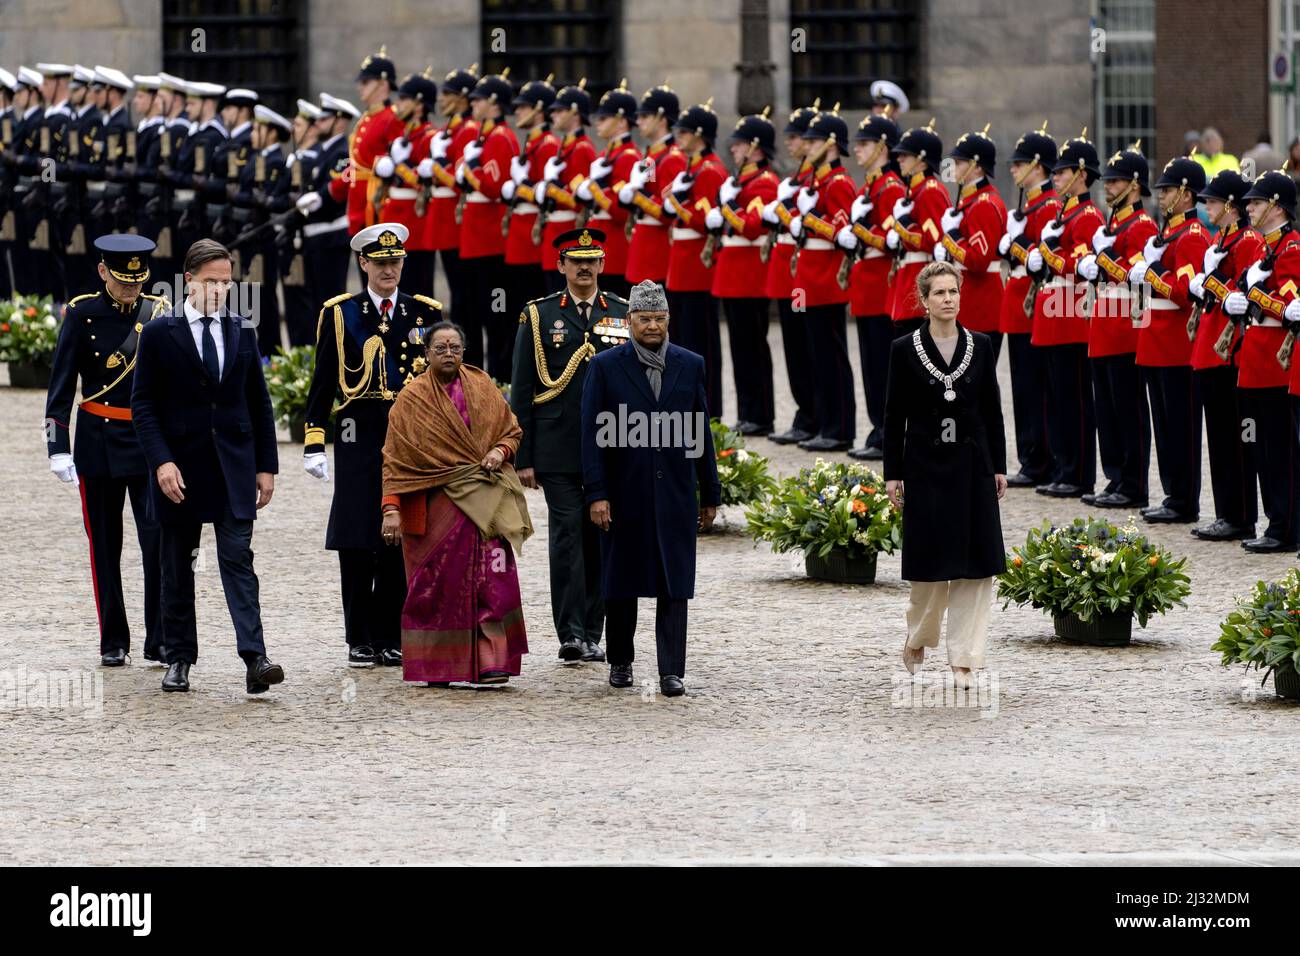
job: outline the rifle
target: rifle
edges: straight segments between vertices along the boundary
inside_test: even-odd
[[[301,215],[295,206],[286,211],[270,217],[263,223],[246,229],[228,244],[227,248],[232,249],[243,246],[260,237],[269,230],[285,227],[292,227],[292,220],[296,217],[301,219]]]
[[[1229,322],[1215,344],[1214,351],[1223,361],[1230,361],[1241,347],[1247,327],[1253,322],[1259,324],[1263,317],[1263,310],[1256,302],[1248,302],[1247,309],[1244,315]],[[1267,251],[1259,264],[1263,271],[1271,271],[1282,243],[1280,238],[1277,245]],[[1237,284],[1239,289],[1249,289],[1247,279],[1249,268],[1242,271]],[[1242,335],[1236,338],[1235,334],[1238,323],[1242,326]],[[1282,359],[1281,349],[1277,358]],[[1286,349],[1289,360],[1290,349]],[[1261,221],[1267,210],[1260,217]]]
[[[1186,328],[1189,341],[1194,341],[1198,330],[1202,315],[1205,309],[1217,304],[1217,299],[1210,301],[1212,294],[1207,291],[1195,301]],[[1224,252],[1224,242],[1226,238],[1227,228],[1221,229],[1215,244],[1215,251],[1220,253]],[[1218,278],[1220,282],[1225,277],[1221,271],[1223,262],[1206,278]],[[1216,341],[1216,354],[1218,350],[1218,342]]]
[[[1041,289],[1043,282],[1043,275],[1033,277],[1022,306],[1025,316],[1032,318],[1037,295]],[[1073,173],[1060,196],[1060,203],[1053,221],[1054,226],[1059,227],[1063,224],[1065,209],[1068,202],[1067,194],[1083,170],[1081,165]],[[1052,242],[1059,242],[1059,236]]]
[[[12,160],[13,125],[11,116],[4,116],[0,121],[0,241],[14,241],[16,237],[16,217],[12,207],[12,193],[13,185],[9,172]]]
[[[164,120],[159,140],[159,164],[155,171],[158,193],[157,213],[162,224],[156,240],[155,256],[166,260],[172,258],[172,245],[171,222],[173,184],[170,178],[170,164],[172,142],[169,121]]]

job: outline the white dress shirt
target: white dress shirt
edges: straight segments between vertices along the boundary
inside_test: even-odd
[[[367,285],[367,292],[378,313],[382,318],[383,312],[383,308],[382,303],[386,300]],[[389,316],[392,317],[395,313],[396,308],[397,292],[386,299],[390,303],[389,310]]]
[[[184,305],[184,312],[200,358],[203,354],[203,336],[204,326],[202,320],[204,315],[193,306],[190,300],[186,299]],[[218,315],[211,324],[212,336],[215,343],[219,375],[224,373],[224,336],[220,318]]]

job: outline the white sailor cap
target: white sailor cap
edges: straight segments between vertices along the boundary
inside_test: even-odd
[[[875,80],[870,87],[870,92],[873,99],[888,99],[897,104],[896,114],[907,112],[909,108],[909,101],[903,90],[896,84],[887,80]]]
[[[43,84],[44,78],[41,72],[26,66],[20,66],[16,79],[18,84],[38,88]]]
[[[74,67],[70,65],[58,63],[36,63],[36,69],[45,77],[54,77],[71,76],[74,71]]]
[[[257,93],[253,90],[242,88],[236,88],[225,91],[224,100],[227,104],[239,106],[252,106],[258,102],[259,98]]]
[[[360,115],[359,110],[354,105],[347,101],[323,92],[320,95],[320,106],[322,111],[349,116],[355,118]]]
[[[297,110],[297,114],[311,121],[317,120],[321,117],[323,112],[320,107],[306,100],[300,98],[296,100]]]
[[[135,74],[132,78],[134,84],[137,88],[155,92],[160,86],[162,81],[160,75],[151,75]]]
[[[159,88],[183,93],[187,92],[188,84],[183,79],[168,73],[160,71],[158,75]]]
[[[257,103],[254,108],[254,118],[256,122],[276,126],[287,132],[292,130],[292,125],[290,121],[280,114],[266,106]]]
[[[406,251],[403,246],[409,235],[409,230],[404,224],[393,222],[382,222],[363,229],[354,235],[350,242],[351,249],[369,259],[379,260],[406,257]]]
[[[187,84],[187,91],[189,95],[204,98],[221,98],[226,92],[226,87],[220,84],[210,82],[192,81]]]
[[[119,89],[127,92],[133,88],[133,83],[123,72],[114,68],[100,65],[96,65],[94,72],[94,82]]]
[[[83,86],[91,84],[94,80],[95,75],[94,70],[77,63],[74,67],[71,82]]]
[[[0,68],[0,85],[12,92],[17,90],[17,80],[15,76],[3,68]]]

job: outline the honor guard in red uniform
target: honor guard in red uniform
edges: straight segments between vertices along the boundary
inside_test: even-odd
[[[526,303],[545,294],[546,283],[542,270],[542,229],[538,221],[539,208],[533,194],[533,183],[542,179],[546,162],[559,152],[559,139],[550,129],[545,110],[555,101],[556,93],[549,76],[544,80],[533,80],[524,84],[512,101],[515,126],[525,134],[521,154],[512,159],[509,179],[502,183],[501,196],[507,204],[504,278],[509,316],[521,314]]]
[[[467,295],[460,260],[460,193],[455,180],[455,170],[466,145],[478,136],[478,124],[473,120],[468,98],[478,80],[477,63],[468,68],[449,72],[439,87],[438,108],[447,123],[435,133],[430,143],[430,216],[433,247],[438,253],[449,285],[449,301],[443,310],[448,320],[464,324],[465,317],[457,310],[459,302],[462,311],[466,310]]]
[[[1039,242],[1026,259],[1027,272],[1041,284],[1036,295],[1032,342],[1044,352],[1048,391],[1048,440],[1053,460],[1052,481],[1036,487],[1035,492],[1054,497],[1079,497],[1092,491],[1096,480],[1096,443],[1094,398],[1088,357],[1089,324],[1079,307],[1075,289],[1076,262],[1091,251],[1092,237],[1105,221],[1087,193],[1100,172],[1096,148],[1082,135],[1067,141],[1062,147],[1053,170],[1053,182],[1062,202],[1053,218],[1042,225]]]
[[[429,192],[428,184],[433,176],[429,145],[435,130],[429,120],[436,103],[438,89],[427,69],[423,75],[408,75],[399,86],[394,110],[403,124],[403,132],[390,146],[388,155],[376,158],[373,175],[381,182],[379,194],[383,198],[379,215],[383,221],[399,222],[409,230],[403,269],[404,284],[411,293],[433,297],[436,257],[433,246],[432,219],[428,214]]]
[[[378,205],[375,200],[381,183],[371,175],[375,160],[388,153],[391,143],[402,135],[403,124],[390,105],[390,97],[397,81],[395,66],[382,46],[379,53],[363,59],[356,81],[363,112],[349,136],[350,176],[331,181],[330,189],[331,197],[340,202],[346,198],[350,234],[354,235],[364,228],[375,223]]]
[[[645,91],[636,111],[637,128],[646,143],[645,159],[633,165],[626,183],[616,189],[619,202],[629,213],[628,223],[631,227],[625,278],[630,287],[647,279],[663,284],[668,273],[671,214],[664,210],[660,196],[663,186],[686,168],[686,158],[675,142],[671,129],[678,117],[680,108],[677,95],[666,85]]]
[[[579,185],[587,179],[592,161],[596,158],[595,146],[585,132],[591,110],[591,99],[585,88],[586,81],[584,77],[576,84],[562,88],[548,110],[553,128],[561,138],[560,150],[544,166],[542,179],[534,184],[533,190],[544,221],[542,236],[542,266],[549,292],[560,291],[566,284],[560,270],[555,240],[575,227],[579,203],[575,193]]]
[[[1186,330],[1193,306],[1188,285],[1202,268],[1210,236],[1194,213],[1199,194],[1206,186],[1204,168],[1191,157],[1178,157],[1168,162],[1154,186],[1164,222],[1160,234],[1146,242],[1141,261],[1130,269],[1130,284],[1149,283],[1153,294],[1139,334],[1137,361],[1147,383],[1160,476],[1166,497],[1160,506],[1143,509],[1140,513],[1147,521],[1190,523],[1198,519],[1201,478],[1201,416],[1192,379],[1191,346]]]
[[[687,158],[687,167],[666,184],[660,182],[663,207],[675,217],[672,225],[668,273],[665,286],[673,320],[675,343],[701,356],[705,360],[707,404],[711,415],[721,419],[723,415],[721,368],[722,362],[718,304],[712,293],[712,267],[703,257],[706,240],[704,220],[716,201],[720,187],[727,178],[726,170],[714,151],[718,120],[710,101],[682,111],[673,127],[676,142]]]
[[[626,278],[629,244],[626,233],[629,211],[618,202],[618,192],[628,180],[633,168],[641,158],[640,152],[631,139],[631,128],[639,103],[626,89],[626,80],[602,97],[593,114],[598,134],[606,140],[605,150],[592,162],[587,178],[577,187],[576,197],[588,205],[590,224],[605,232],[605,265],[600,282],[609,290],[625,298],[631,290]]]
[[[1150,413],[1142,377],[1136,362],[1139,326],[1146,320],[1140,311],[1134,319],[1134,303],[1127,273],[1139,259],[1147,241],[1157,234],[1158,226],[1142,209],[1142,197],[1150,195],[1147,160],[1136,145],[1113,154],[1101,176],[1110,212],[1106,225],[1092,235],[1092,253],[1079,259],[1075,270],[1082,280],[1095,284],[1090,318],[1088,353],[1091,365],[1098,443],[1106,486],[1100,494],[1087,493],[1081,497],[1086,505],[1133,510],[1148,505],[1148,478],[1150,458]]]
[[[948,192],[937,174],[943,151],[942,141],[933,128],[929,125],[906,130],[892,151],[898,162],[901,176],[907,188],[907,196],[896,203],[891,212],[891,236],[887,236],[887,247],[894,258],[892,283],[895,290],[892,315],[895,323],[894,336],[909,334],[924,323],[925,309],[916,293],[915,280],[922,268],[933,260],[933,250],[942,238],[941,224],[943,215],[950,207]]]
[[[1227,294],[1222,309],[1238,323],[1246,323],[1237,359],[1239,367],[1238,382],[1247,423],[1253,422],[1255,455],[1262,505],[1269,522],[1261,537],[1244,541],[1242,547],[1257,554],[1293,550],[1300,535],[1300,446],[1297,439],[1297,406],[1288,393],[1295,367],[1286,368],[1287,323],[1300,318],[1300,306],[1295,306],[1300,280],[1300,236],[1293,227],[1296,210],[1296,185],[1286,172],[1274,171],[1262,174],[1245,194],[1250,222],[1263,236],[1262,256],[1239,276],[1239,288]]]
[[[865,169],[866,179],[850,210],[850,223],[837,233],[836,241],[846,252],[849,271],[849,310],[855,318],[864,391],[871,430],[863,446],[849,451],[849,457],[860,460],[883,460],[884,406],[891,344],[893,339],[892,292],[889,275],[892,258],[886,252],[886,234],[893,230],[884,224],[890,219],[894,205],[907,193],[890,153],[901,133],[886,110],[864,116],[854,137],[855,160]]]
[[[505,107],[512,101],[514,90],[505,74],[483,76],[469,96],[473,114],[479,128],[478,136],[466,145],[455,175],[465,199],[460,240],[460,258],[470,307],[460,323],[468,336],[465,361],[482,367],[482,330],[485,325],[488,339],[486,370],[498,381],[510,381],[515,325],[497,294],[503,276],[505,240],[502,224],[506,209],[500,190],[509,179],[513,160],[521,154],[517,138],[505,123]]]
[[[1187,329],[1193,341],[1192,368],[1198,403],[1203,409],[1216,520],[1207,526],[1192,529],[1193,535],[1204,540],[1254,540],[1258,511],[1256,487],[1255,443],[1243,439],[1244,408],[1238,388],[1238,365],[1235,355],[1240,342],[1239,330],[1222,308],[1223,301],[1237,286],[1237,281],[1263,254],[1263,236],[1249,225],[1245,197],[1250,185],[1236,170],[1224,169],[1199,194],[1210,223],[1218,231],[1197,275],[1189,282],[1189,293],[1195,303]]]
[[[802,304],[814,374],[818,435],[798,443],[800,448],[817,452],[849,449],[855,432],[855,402],[852,371],[847,349],[846,326],[847,291],[836,279],[841,260],[834,238],[849,221],[850,211],[857,194],[857,186],[839,158],[841,145],[849,142],[848,126],[836,111],[822,112],[812,119],[802,138],[811,142],[807,156],[814,169],[813,177],[795,196],[796,214],[791,220],[790,232],[796,241],[793,294],[796,308]]]
[[[1057,145],[1043,126],[1039,130],[1023,134],[1017,142],[1009,162],[1013,182],[1019,189],[1018,207],[1007,215],[1007,229],[999,243],[999,251],[1006,261],[1007,275],[1001,304],[999,328],[1006,337],[1010,368],[1018,472],[1007,476],[1008,487],[1034,487],[1051,481],[1052,461],[1047,439],[1047,391],[1045,355],[1031,342],[1037,297],[1025,265],[1029,254],[1038,244],[1042,226],[1054,218],[1059,204],[1050,176],[1057,159]]]
[[[775,150],[775,129],[764,113],[740,118],[728,139],[728,147],[736,173],[720,186],[716,206],[705,215],[705,226],[716,249],[712,293],[722,304],[728,325],[730,349],[738,404],[738,431],[743,435],[769,435],[773,430],[775,417],[772,362],[767,340],[770,303],[754,280],[766,271],[759,255],[759,243],[766,232],[761,220],[762,209],[775,198],[779,179],[769,166]]]
[[[796,409],[792,426],[784,432],[769,437],[776,444],[793,444],[816,437],[819,429],[816,414],[816,393],[803,313],[795,313],[792,300],[793,275],[789,265],[796,245],[787,225],[797,211],[794,198],[802,186],[811,180],[814,170],[804,157],[812,144],[802,138],[809,124],[819,111],[819,99],[811,106],[797,109],[791,113],[782,132],[787,153],[796,165],[796,172],[778,183],[777,197],[764,207],[761,217],[768,232],[760,245],[760,262],[766,258],[765,295],[777,303],[782,336],[784,358],[790,390]]]

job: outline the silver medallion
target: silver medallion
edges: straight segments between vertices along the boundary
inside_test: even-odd
[[[945,400],[951,402],[955,400],[956,396],[956,392],[953,389],[949,388],[944,391],[943,396]]]

